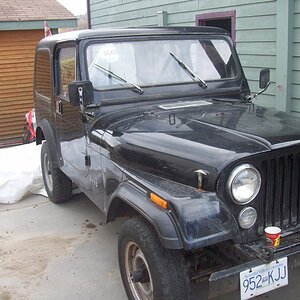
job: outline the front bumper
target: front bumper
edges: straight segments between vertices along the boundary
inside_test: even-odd
[[[266,259],[258,258],[245,263],[240,264],[211,274],[209,280],[209,298],[213,298],[224,294],[236,291],[240,289],[239,274],[243,271],[247,269],[255,267],[266,263]],[[283,257],[288,257],[288,267],[289,271],[296,268],[300,267],[300,240],[298,236],[292,243],[290,239],[282,243],[282,246],[272,253],[270,260],[274,260],[279,259]],[[260,248],[256,246],[256,251]]]

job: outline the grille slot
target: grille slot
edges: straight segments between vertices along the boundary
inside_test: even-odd
[[[283,155],[279,157],[273,158],[272,157],[263,161],[261,166],[263,182],[263,199],[262,207],[264,219],[263,222],[264,227],[269,226],[277,226],[283,229],[285,229],[296,226],[299,222],[300,215],[299,210],[300,205],[299,180],[300,174],[299,170],[300,166],[300,154],[290,153],[292,154]]]

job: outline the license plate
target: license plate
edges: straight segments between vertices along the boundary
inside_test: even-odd
[[[240,272],[240,290],[241,300],[249,299],[262,294],[281,287],[287,285],[288,285],[288,277],[287,256],[267,264],[262,265]]]

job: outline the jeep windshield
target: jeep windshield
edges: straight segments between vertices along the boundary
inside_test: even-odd
[[[130,41],[107,43],[96,43],[90,44],[87,48],[87,59],[89,80],[93,83],[94,88],[98,90],[129,88],[135,85],[144,87],[151,86],[175,84],[185,84],[203,81],[225,80],[236,77],[237,73],[237,67],[229,43],[224,39],[192,39],[187,39],[158,40],[138,41]],[[172,56],[176,56],[195,76],[194,79]],[[106,69],[119,76],[113,76],[108,72],[104,70]]]

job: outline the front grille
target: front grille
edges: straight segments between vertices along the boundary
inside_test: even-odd
[[[299,170],[300,166],[300,152],[298,151],[293,152],[287,151],[287,152],[277,157],[270,157],[262,162],[261,169],[262,167],[262,190],[263,196],[262,207],[264,227],[269,226],[277,226],[284,230],[295,226],[300,222],[300,204],[299,181],[300,174]]]

